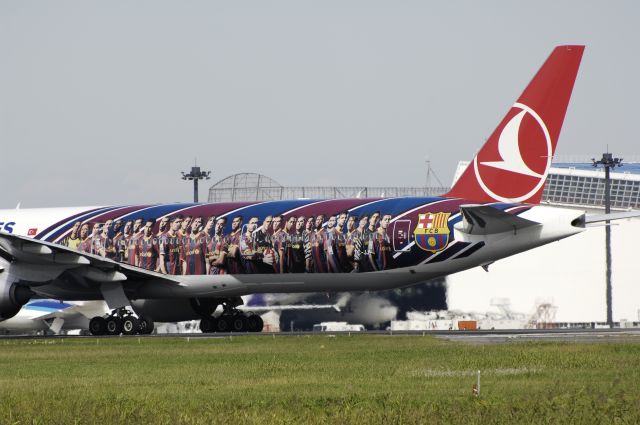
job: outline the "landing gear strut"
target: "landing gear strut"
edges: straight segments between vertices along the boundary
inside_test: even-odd
[[[117,335],[122,334],[126,335],[143,334],[150,334],[153,330],[154,326],[153,322],[150,318],[142,316],[136,317],[131,311],[126,308],[119,308],[112,311],[110,315],[106,317],[96,316],[91,319],[89,325],[89,330],[92,335]]]
[[[247,313],[240,311],[236,307],[242,303],[241,299],[230,299],[222,301],[223,312],[216,317],[204,317],[200,323],[200,329],[203,333],[220,332],[261,332],[264,326],[263,321],[260,316],[251,312]]]

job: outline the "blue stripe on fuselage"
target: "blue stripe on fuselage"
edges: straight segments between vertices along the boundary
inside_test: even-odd
[[[193,203],[177,203],[175,204],[165,204],[148,207],[143,207],[140,209],[127,214],[119,218],[124,222],[141,218],[144,220],[149,219],[156,219],[163,216],[174,213],[176,211],[198,205]]]
[[[94,217],[122,207],[115,206],[113,207],[108,207],[96,210],[94,210],[90,213],[83,215],[78,216],[78,215],[73,216],[67,219],[67,224],[45,239],[47,241],[51,242],[56,241],[56,239],[72,228],[76,221],[80,221],[84,222],[89,220]]]
[[[379,210],[382,215],[387,214],[391,214],[393,219],[400,214],[425,204],[436,202],[445,199],[440,197],[426,198],[407,197],[405,198],[392,198],[384,199],[361,206],[349,210],[349,214],[358,216],[365,215],[370,215]]]
[[[227,218],[227,221],[224,230],[224,234],[228,234],[231,230],[232,221],[235,216],[242,216],[244,225],[248,222],[251,217],[258,217],[260,221],[259,225],[263,223],[264,218],[269,215],[277,215],[282,214],[290,210],[319,201],[315,200],[303,199],[305,200],[293,200],[271,201],[247,206],[236,212],[224,214]],[[281,226],[285,226],[283,222]]]

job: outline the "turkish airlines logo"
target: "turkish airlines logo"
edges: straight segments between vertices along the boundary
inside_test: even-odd
[[[522,103],[515,103],[508,115],[509,119],[502,129],[497,129],[487,144],[474,159],[474,170],[478,182],[487,195],[499,201],[506,202],[522,202],[536,194],[544,184],[552,160],[553,150],[551,139],[546,124],[534,110]],[[500,131],[496,141],[495,134]]]

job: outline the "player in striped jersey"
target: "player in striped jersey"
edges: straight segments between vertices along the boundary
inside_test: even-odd
[[[243,216],[237,216],[233,218],[231,225],[231,232],[228,236],[227,257],[227,267],[230,274],[236,274],[244,272],[241,262],[240,241],[242,234],[242,226]]]
[[[190,231],[190,226],[192,221],[192,217],[191,216],[187,216],[183,219],[181,227],[178,231],[178,234],[180,238],[184,241],[185,239],[189,237]]]
[[[278,254],[279,264],[279,273],[288,273],[292,266],[291,259],[291,246],[295,237],[295,232],[296,216],[290,216],[284,223],[284,228],[281,236],[277,238],[277,248],[276,250]]]
[[[305,247],[305,237],[304,232],[306,220],[304,216],[299,216],[295,222],[295,227],[292,232],[289,233],[289,242],[287,246],[287,265],[289,273],[304,273],[306,264]]]
[[[258,254],[256,251],[256,246],[254,236],[259,221],[258,217],[251,217],[247,225],[245,233],[241,237],[239,245],[242,257],[242,262],[245,273],[257,273],[258,271],[257,263],[262,260],[257,258]]]
[[[380,211],[375,211],[369,218],[369,224],[367,228],[366,233],[367,236],[375,234],[378,228],[380,219]]]
[[[124,227],[116,232],[113,239],[113,243],[116,253],[115,260],[121,262],[125,262],[126,260],[125,256],[126,252],[127,241],[124,239],[131,234],[132,225],[132,221],[127,221],[124,225]],[[118,222],[122,223],[120,219],[116,221],[116,227]]]
[[[311,236],[313,233],[313,228],[315,221],[315,217],[311,216],[306,219],[305,225],[305,229],[303,232],[303,240],[305,256],[305,264],[306,272],[311,273],[313,270],[313,263],[311,247]]]
[[[367,271],[368,259],[366,253],[367,238],[366,234],[368,221],[368,216],[365,215],[360,218],[357,229],[353,233],[352,237],[354,246],[354,268],[353,272],[362,272]]]
[[[281,215],[275,215],[272,221],[271,250],[273,257],[273,268],[275,273],[283,273],[282,268],[286,268],[283,262],[284,245],[287,235],[283,228],[284,217]]]
[[[346,242],[347,244],[346,236],[344,232],[344,226],[348,216],[348,212],[344,211],[337,215],[337,221],[335,234],[334,249],[337,260],[337,263],[339,267],[339,272],[351,272],[352,268],[351,262],[349,261],[346,250]]]
[[[159,240],[168,230],[169,226],[169,216],[165,216],[161,218],[158,226],[158,230],[156,234],[156,236]]]
[[[113,222],[113,220],[109,219],[103,224],[101,232],[94,241],[94,245],[97,253],[102,256],[111,259],[115,259],[115,251],[112,239],[109,235]]]
[[[153,227],[155,223],[153,219],[147,219],[143,228],[143,236],[138,241],[135,246],[134,253],[136,266],[152,271],[157,271],[158,267],[159,247],[158,239],[153,235]]]
[[[336,249],[338,234],[336,227],[336,215],[332,215],[328,218],[326,227],[324,230],[323,248],[326,259],[327,272],[332,273],[336,273],[340,272],[340,266],[338,261]]]
[[[182,223],[182,216],[178,215],[172,218],[170,222],[170,227],[167,233],[163,237],[160,242],[159,264],[161,272],[167,274],[178,275],[182,274],[181,265],[181,246],[178,231]]]
[[[134,221],[132,233],[127,242],[127,253],[126,255],[128,264],[136,266],[135,253],[136,246],[139,240],[143,235],[142,229],[144,220],[142,217],[137,217]]]
[[[324,219],[325,215],[321,214],[316,216],[314,224],[315,230],[310,234],[311,252],[313,272],[318,273],[327,273],[326,260],[326,253],[324,247],[325,235],[325,231],[323,227]]]
[[[354,238],[356,227],[356,222],[358,221],[358,217],[352,215],[348,217],[346,224],[345,243],[345,249],[346,259],[350,265],[352,271],[355,266],[354,262],[355,244]]]
[[[182,253],[182,270],[184,275],[200,275],[207,274],[209,270],[206,258],[206,239],[204,234],[202,231],[202,217],[195,217],[191,225],[191,233],[184,243]]]
[[[216,220],[215,231],[215,236],[212,238],[207,247],[207,256],[209,264],[209,274],[228,274],[226,259],[227,253],[227,241],[224,234],[224,229],[227,220],[226,217],[221,217]]]
[[[369,254],[369,257],[374,270],[386,270],[392,268],[392,250],[390,238],[387,233],[387,229],[392,217],[390,214],[385,214],[380,221],[380,225],[374,235],[372,235],[372,239],[370,243],[372,248]]]

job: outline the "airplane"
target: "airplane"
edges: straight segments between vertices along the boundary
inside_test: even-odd
[[[366,291],[377,291],[413,285],[474,267],[485,267],[500,259],[580,233],[593,223],[640,215],[635,211],[592,217],[581,211],[539,205],[584,50],[579,44],[556,47],[449,192],[437,197],[367,198],[327,200],[307,199],[206,204],[178,203],[170,204],[0,210],[0,321],[12,317],[33,297],[67,300],[105,300],[111,313],[91,318],[90,330],[93,335],[149,333],[156,322],[204,319],[208,331],[262,331],[260,316],[239,310],[243,296],[252,294]],[[222,313],[213,314],[222,305]]]
[[[89,321],[94,316],[109,313],[103,301],[75,302],[64,302],[48,299],[36,299],[30,301],[12,318],[0,322],[0,332],[14,333],[37,332],[50,332],[57,335],[64,331],[86,331],[89,327]]]

